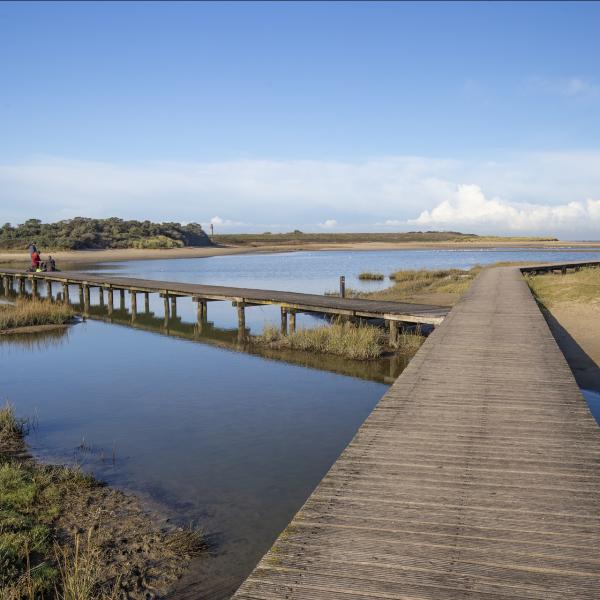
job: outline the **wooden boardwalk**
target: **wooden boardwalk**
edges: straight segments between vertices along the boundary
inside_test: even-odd
[[[238,600],[319,600],[380,599],[431,600],[482,599],[486,600],[531,599],[547,600],[600,599],[600,431],[518,268],[486,268],[375,408],[360,430],[287,528],[234,596]]]
[[[204,304],[208,301],[226,300],[235,302],[239,307],[258,305],[277,304],[288,314],[293,315],[297,312],[309,312],[340,315],[361,318],[380,318],[393,322],[419,323],[436,325],[442,322],[449,309],[445,307],[418,304],[338,297],[282,291],[207,285],[123,277],[112,277],[74,272],[28,273],[14,269],[0,269],[0,277],[6,279],[33,280],[80,286],[87,288],[94,287],[109,291],[126,290],[133,294],[142,293],[160,293],[165,299],[190,296],[196,301]]]

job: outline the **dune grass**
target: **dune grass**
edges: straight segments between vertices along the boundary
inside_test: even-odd
[[[0,305],[0,330],[13,329],[30,326],[49,325],[61,325],[69,323],[73,318],[74,312],[70,306],[62,303],[56,303],[43,299],[18,298],[15,304],[6,304]]]
[[[361,280],[366,280],[381,281],[385,278],[383,274],[374,272],[366,271],[368,272],[363,272],[358,275],[358,279]]]
[[[311,329],[300,329],[286,336],[282,335],[279,329],[271,326],[265,327],[262,335],[256,338],[256,342],[266,344],[276,348],[290,349],[337,355],[352,359],[371,359],[378,358],[384,351],[384,337],[383,332],[380,328],[369,325],[338,321],[331,324]]]
[[[564,275],[560,274],[526,275],[526,279],[536,299],[543,305],[548,308],[560,303],[582,303],[600,305],[600,268],[588,267],[575,272],[569,272]]]

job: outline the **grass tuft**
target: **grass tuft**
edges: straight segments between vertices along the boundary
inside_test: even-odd
[[[56,303],[43,299],[30,299],[18,298],[15,304],[6,304],[0,305],[0,330],[31,326],[48,325],[61,325],[69,323],[73,319],[74,313],[71,307],[65,304]]]
[[[358,279],[360,280],[364,280],[383,281],[385,277],[384,276],[384,275],[380,273],[372,272],[366,271],[368,272],[363,272],[358,275]]]

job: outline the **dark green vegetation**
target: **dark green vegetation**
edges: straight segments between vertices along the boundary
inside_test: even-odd
[[[30,219],[21,225],[13,226],[9,223],[4,224],[0,230],[0,248],[5,249],[23,250],[32,242],[45,250],[65,250],[143,248],[174,248],[188,246],[207,246],[213,243],[199,224],[193,223],[183,225],[174,222],[164,223],[153,223],[149,221],[124,220],[116,218],[96,219],[78,217],[73,219],[50,223],[43,223],[36,219]]]
[[[532,237],[522,238],[484,237],[473,234],[467,234],[449,231],[406,232],[374,233],[306,233],[297,230],[287,233],[237,234],[220,234],[212,236],[215,242],[226,244],[257,246],[264,245],[297,245],[311,243],[319,244],[370,243],[449,243],[528,242],[557,241],[556,238],[538,238]]]

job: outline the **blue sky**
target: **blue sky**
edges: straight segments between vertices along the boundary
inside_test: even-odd
[[[599,3],[114,3],[0,3],[0,205],[3,221],[17,222],[35,216],[48,221],[80,215],[210,222],[222,230],[390,230],[455,228],[486,233],[551,233],[572,238],[591,237],[600,225],[600,35]]]

